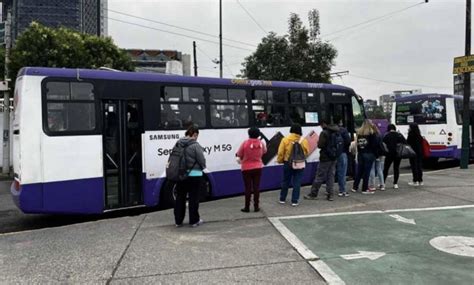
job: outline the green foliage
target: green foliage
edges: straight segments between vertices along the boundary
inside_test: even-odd
[[[90,68],[94,69],[102,66],[120,70],[126,70],[130,71],[134,70],[131,60],[126,53],[118,48],[109,37],[99,37],[78,32],[64,28],[49,28],[35,22],[33,22],[28,29],[23,32],[18,39],[14,48],[11,53],[11,59],[9,67],[10,75],[13,83],[20,68],[27,66],[55,67],[78,68]]]
[[[298,81],[330,83],[330,71],[335,59],[337,55],[337,51],[330,43],[324,42],[319,38],[320,31],[319,20],[319,15],[318,10],[314,9],[309,12],[308,16],[310,29],[306,28],[297,14],[291,14],[288,23],[288,35],[280,36],[272,32],[262,39],[255,52],[246,58],[243,64],[242,77],[263,80]]]
[[[387,112],[384,112],[382,106],[377,106],[373,108],[373,111],[370,111],[366,110],[366,114],[368,119],[390,119],[391,114]]]

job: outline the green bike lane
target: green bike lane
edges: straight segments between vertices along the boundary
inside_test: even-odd
[[[403,210],[357,212],[271,218],[270,220],[281,233],[318,272],[329,284],[474,284],[474,206],[451,207]]]

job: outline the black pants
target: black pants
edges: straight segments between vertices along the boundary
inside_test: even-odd
[[[189,194],[189,224],[193,224],[197,223],[200,219],[199,211],[199,195],[201,191],[204,180],[202,176],[198,177],[189,177],[185,180],[177,183],[177,194],[175,206],[174,211],[175,219],[175,223],[180,226],[184,221],[186,210],[186,199]]]
[[[417,154],[417,156],[413,158],[410,158],[410,164],[413,176],[413,182],[423,182],[422,161],[423,160],[422,155],[418,154]]]
[[[260,180],[262,172],[262,168],[257,168],[259,169],[254,169],[242,171],[243,178],[245,187],[245,209],[249,209],[250,205],[251,198],[252,192],[254,196],[254,208],[257,209],[259,208],[259,194]]]
[[[386,156],[385,161],[383,173],[384,177],[384,181],[386,181],[388,174],[388,172],[393,161],[394,166],[393,167],[394,176],[393,183],[394,184],[398,184],[399,175],[399,171],[401,160],[402,159],[395,156]]]

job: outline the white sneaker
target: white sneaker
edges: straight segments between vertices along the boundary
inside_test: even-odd
[[[399,188],[398,184],[394,184],[393,187],[395,189],[399,189]]]
[[[419,185],[422,186],[425,184],[423,182],[419,182]]]
[[[292,206],[295,207],[299,205],[299,203],[292,203]]]
[[[414,187],[419,186],[419,183],[417,182],[409,182],[408,185],[412,186],[416,186]]]
[[[286,202],[287,201],[283,201],[279,200],[279,204],[285,204]]]
[[[386,191],[385,186],[380,186],[380,191],[385,191],[385,189]]]

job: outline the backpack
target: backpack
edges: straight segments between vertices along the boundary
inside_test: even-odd
[[[178,141],[173,148],[169,157],[166,168],[166,178],[171,181],[176,182],[185,180],[188,176],[189,171],[186,165],[186,155],[185,153],[187,146],[184,146]]]
[[[344,141],[339,131],[335,131],[337,132],[331,132],[329,136],[329,142],[325,150],[325,152],[329,159],[334,160],[338,158],[342,153],[344,149]]]
[[[291,152],[289,161],[293,169],[304,169],[306,164],[305,159],[306,159],[303,148],[302,149],[301,142],[304,140],[301,137],[300,141],[296,142],[293,143],[292,151]]]

